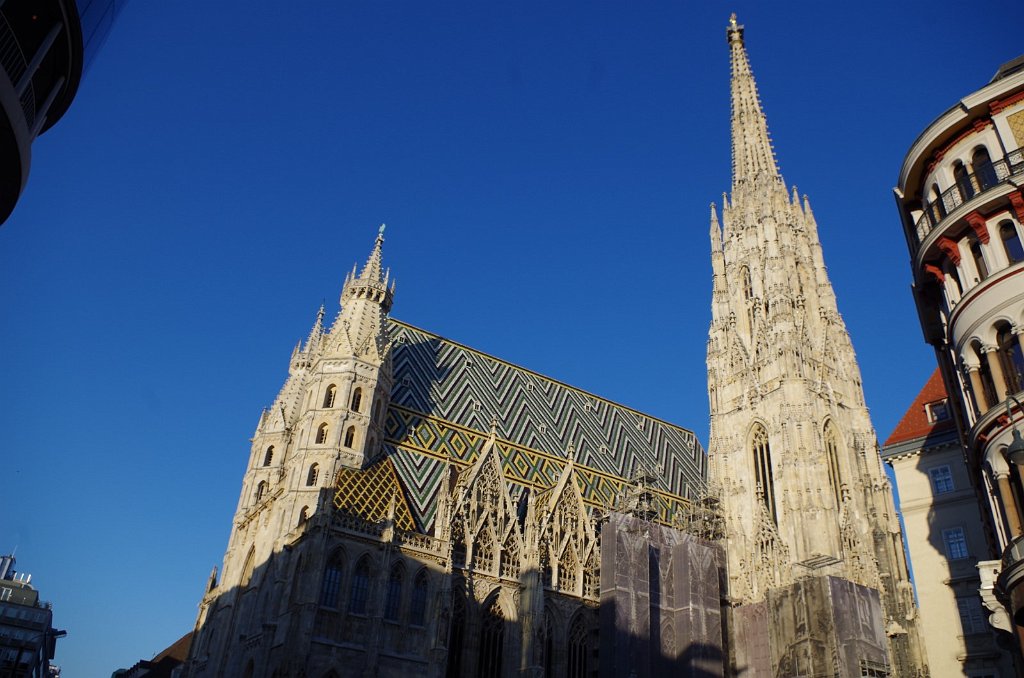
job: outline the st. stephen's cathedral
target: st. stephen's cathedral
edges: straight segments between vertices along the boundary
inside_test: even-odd
[[[350,676],[645,678],[655,676],[927,676],[900,529],[863,395],[860,372],[828,278],[811,206],[789,191],[777,167],[740,27],[733,16],[727,30],[731,67],[733,189],[710,219],[713,296],[707,355],[711,429],[708,455],[691,432],[389,317],[395,291],[384,268],[382,231],[364,264],[345,278],[338,315],[327,324],[322,309],[308,337],[290,356],[287,381],[258,423],[222,568],[211,575],[202,599],[186,673],[191,678],[224,676],[338,678]]]

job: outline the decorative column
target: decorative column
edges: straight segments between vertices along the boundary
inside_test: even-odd
[[[966,368],[968,373],[977,411],[979,417],[993,405],[989,402],[980,375],[980,367],[976,365],[968,365]]]
[[[990,346],[982,346],[982,352],[987,363],[992,379],[997,402],[990,405],[991,406],[1000,402],[1007,392],[1006,382],[1003,373],[1002,366],[998,358],[998,347]]]
[[[1009,475],[1006,471],[999,472],[993,471],[993,475],[996,479],[999,497],[1003,507],[1011,534],[1010,539],[1024,534],[1021,522],[1019,509],[1010,482]]]

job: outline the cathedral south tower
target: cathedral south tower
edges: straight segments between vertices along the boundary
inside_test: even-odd
[[[732,191],[722,199],[721,220],[712,204],[710,234],[713,275],[712,321],[709,332],[707,359],[711,423],[709,447],[710,480],[720,492],[725,521],[730,594],[740,628],[767,627],[771,657],[744,657],[750,665],[770,663],[770,675],[924,675],[914,624],[915,610],[890,486],[880,463],[876,437],[865,405],[859,368],[827,274],[815,220],[806,197],[801,201],[794,187],[790,193],[779,171],[744,43],[744,29],[733,16],[727,29],[731,61]],[[851,638],[842,629],[842,608],[856,609],[861,628],[874,628],[874,636]],[[862,647],[878,646],[875,651],[837,659],[854,640]],[[821,628],[824,617],[832,619],[832,630],[815,639],[809,627]],[[858,673],[876,665],[892,673]]]

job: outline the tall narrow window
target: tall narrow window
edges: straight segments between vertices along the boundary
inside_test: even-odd
[[[381,408],[381,402],[379,399],[375,401],[373,412],[373,417],[375,421],[379,420],[380,416]]]
[[[757,424],[754,429],[752,437],[752,451],[756,486],[755,490],[773,522],[778,523],[774,493],[774,486],[770,448],[767,432],[762,425]]]
[[[335,384],[332,384],[327,387],[323,403],[323,408],[333,408],[336,396],[337,388]]]
[[[266,494],[267,486],[268,488],[266,481],[260,481],[257,486],[255,494],[255,501],[260,502]]]
[[[307,522],[309,517],[309,506],[304,506],[300,511],[297,524],[301,525]]]
[[[463,661],[466,612],[464,584],[461,580],[454,580],[452,587],[452,609],[451,624],[449,632],[446,678],[461,678]]]
[[[315,486],[317,483],[319,475],[319,465],[315,463],[310,466],[307,474],[306,485],[309,486]]]
[[[1014,264],[1019,262],[1024,261],[1024,248],[1014,223],[1008,220],[1004,220],[999,225],[999,233],[1010,264]]]
[[[748,267],[742,266],[740,273],[741,283],[744,300],[748,301],[752,299],[753,295],[751,275]]]
[[[965,202],[971,199],[975,193],[974,187],[971,183],[971,178],[966,168],[962,162],[957,161],[953,169],[954,178],[960,194],[961,202]]]
[[[972,156],[972,169],[976,179],[977,183],[981,190],[985,190],[997,184],[997,178],[996,173],[988,152],[984,146],[979,146],[974,152]]]
[[[271,445],[267,448],[265,453],[263,462],[263,466],[268,466],[272,464],[274,453],[274,446]]]
[[[350,426],[346,431],[344,439],[344,446],[347,448],[352,448],[354,444],[355,428]]]
[[[932,222],[936,224],[946,216],[946,209],[942,199],[941,193],[938,188],[937,184],[933,184],[931,188],[929,210]]]
[[[240,586],[244,588],[250,584],[253,574],[255,565],[254,552],[254,548],[251,548],[247,555],[243,565],[240,581]]]
[[[842,479],[838,451],[838,441],[835,429],[831,422],[827,422],[824,431],[824,439],[826,455],[828,467],[828,475],[834,498],[836,508],[842,504],[842,492],[841,487]]]
[[[577,615],[570,628],[569,635],[568,660],[568,678],[589,678],[590,649],[589,634],[582,615]]]
[[[985,260],[981,243],[973,231],[968,234],[967,239],[969,244],[969,248],[978,274],[978,281],[986,279],[989,274],[989,270]]]
[[[424,626],[426,619],[426,613],[428,580],[426,572],[422,570],[415,577],[410,604],[409,617],[409,623],[414,626]]]
[[[339,606],[339,596],[343,575],[343,563],[340,554],[335,554],[331,558],[324,573],[321,588],[319,602],[320,606],[334,609]]]
[[[351,405],[350,409],[359,413],[362,399],[362,392],[361,388],[356,388],[352,395],[351,401]]]
[[[1009,324],[1004,323],[999,326],[997,336],[1000,364],[1006,385],[1011,393],[1015,393],[1024,389],[1024,360],[1018,336],[1014,334]]]
[[[369,591],[370,575],[370,569],[368,559],[364,557],[357,565],[352,578],[349,609],[349,613],[362,615],[366,614]]]
[[[485,610],[481,624],[478,666],[478,677],[483,678],[498,678],[502,675],[504,634],[505,621],[501,607],[495,596]]]
[[[326,423],[322,423],[318,428],[315,440],[317,444],[322,444],[326,442],[327,438],[328,430],[328,426]]]
[[[401,601],[404,576],[404,569],[399,562],[392,569],[388,580],[388,584],[386,593],[384,615],[385,620],[397,622],[399,618],[400,605]]]

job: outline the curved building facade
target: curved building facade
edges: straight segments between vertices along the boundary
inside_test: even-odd
[[[969,468],[989,524],[988,542],[992,557],[1004,554],[998,589],[1004,600],[1013,599],[1014,623],[1024,624],[1024,597],[1011,585],[1024,562],[1019,552],[1024,534],[1024,489],[1021,472],[1006,456],[1014,431],[1024,428],[1024,355],[1020,346],[1024,327],[1024,91],[1024,56],[1002,66],[988,85],[967,96],[927,127],[911,147],[901,170],[896,196],[911,256],[914,295],[926,341],[934,347],[953,408]],[[987,596],[993,622],[1000,618],[997,601]]]
[[[27,181],[31,158],[31,145],[36,137],[54,125],[68,109],[76,93],[84,70],[103,42],[115,17],[125,2],[113,0],[8,0],[0,4],[0,224],[10,215]]]

